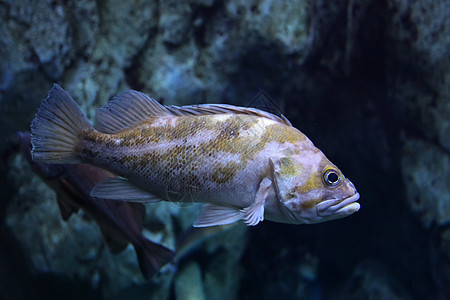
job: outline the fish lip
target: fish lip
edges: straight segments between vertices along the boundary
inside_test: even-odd
[[[343,200],[340,201],[336,199],[328,199],[323,201],[316,206],[317,214],[319,216],[326,216],[331,215],[337,213],[344,208],[355,203],[361,197],[357,191],[354,195],[348,197]],[[355,205],[356,210],[354,212],[358,211],[360,207]],[[343,212],[341,212],[345,214],[347,213]]]

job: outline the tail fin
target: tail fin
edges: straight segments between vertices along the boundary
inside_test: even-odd
[[[138,244],[134,244],[141,272],[144,278],[149,279],[158,272],[161,267],[172,260],[175,254],[173,251],[161,245],[154,243],[147,239],[143,237],[142,241]]]
[[[31,141],[33,146],[32,155],[33,160],[37,162],[52,163],[77,163],[81,162],[76,149],[80,134],[85,130],[93,128],[69,94],[58,85],[54,84],[47,97],[41,104],[37,114],[31,125],[32,136]]]

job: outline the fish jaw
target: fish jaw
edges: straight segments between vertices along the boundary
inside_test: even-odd
[[[352,214],[356,212],[360,209],[360,205],[357,201],[358,201],[360,197],[359,193],[356,192],[355,194],[342,200],[335,199],[331,199],[325,200],[318,204],[317,204],[316,208],[317,216],[324,218],[331,219],[343,218],[344,217]]]
[[[360,197],[359,193],[356,192],[355,194],[344,199],[329,199],[323,200],[313,207],[307,208],[297,209],[298,205],[292,201],[280,205],[285,218],[281,219],[272,219],[279,222],[295,224],[314,224],[328,221],[343,218],[356,212],[360,209],[360,205],[357,201]]]

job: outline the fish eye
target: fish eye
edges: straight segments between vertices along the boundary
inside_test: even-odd
[[[341,182],[341,177],[338,171],[337,171],[333,169],[327,169],[324,173],[323,177],[325,184],[329,186],[330,187],[334,187],[338,186]]]

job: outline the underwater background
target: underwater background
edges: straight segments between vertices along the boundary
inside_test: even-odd
[[[0,3],[0,299],[399,299],[450,299],[450,2],[446,0],[361,0],[313,1],[229,0],[151,1],[147,0],[101,1],[9,0]],[[55,82],[68,91],[92,121],[96,109],[120,92],[133,88],[146,93],[164,104],[226,103],[244,106],[266,106],[283,114],[338,166],[355,185],[360,195],[361,210],[347,218],[313,225],[291,225],[265,221],[250,229],[242,223],[195,233],[191,228],[199,209],[196,205],[182,207],[168,203],[146,204],[145,235],[151,240],[176,250],[177,257],[150,280],[143,279],[132,245],[117,255],[109,250],[96,223],[90,215],[81,210],[66,221],[62,219],[54,192],[33,172],[18,147],[17,131],[27,131],[40,103]]]

